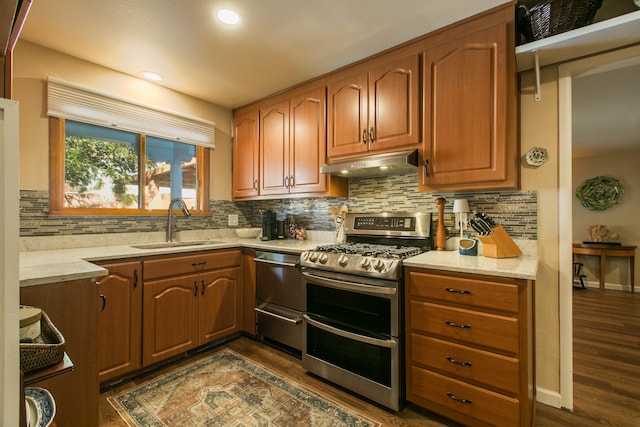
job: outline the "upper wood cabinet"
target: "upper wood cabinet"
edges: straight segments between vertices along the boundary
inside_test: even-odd
[[[424,40],[423,67],[424,107],[423,165],[419,183],[420,191],[431,191],[435,189],[462,190],[518,188],[518,147],[516,127],[516,78],[513,51],[515,41],[512,8],[507,8],[455,26]]]
[[[356,72],[351,71],[341,72],[328,83],[328,129],[327,150],[329,158],[352,156],[371,151],[390,151],[395,149],[417,147],[420,141],[420,103],[419,54],[412,54],[390,62],[385,55],[370,62],[368,70]]]
[[[260,169],[261,177],[260,194],[265,195],[297,193],[324,192],[327,187],[327,177],[320,173],[320,166],[326,162],[325,99],[325,88],[321,87],[260,110]]]
[[[260,195],[283,194],[288,193],[289,171],[289,102],[285,101],[260,110],[260,172]]]
[[[320,173],[320,168],[326,161],[326,89],[324,85],[314,84],[280,95],[235,114],[234,119],[233,198],[254,198],[299,195],[346,197],[348,193],[347,183],[345,179],[333,177]]]
[[[259,124],[259,112],[256,110],[247,112],[235,116],[233,120],[233,163],[232,196],[238,198],[256,196],[259,194],[259,140],[258,134]]]

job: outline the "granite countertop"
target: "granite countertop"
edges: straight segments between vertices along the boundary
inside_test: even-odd
[[[211,243],[188,246],[142,249],[131,246],[154,242],[162,242],[161,235],[144,234],[102,236],[98,240],[95,236],[59,238],[53,246],[50,238],[40,239],[25,239],[21,242],[20,261],[20,287],[105,276],[109,271],[93,263],[99,261],[120,260],[130,258],[138,258],[159,255],[177,255],[206,250],[247,247],[262,250],[298,253],[312,249],[319,245],[331,242],[334,236],[332,232],[309,233],[309,240],[279,240],[263,241],[256,239],[239,239],[234,234],[207,233],[200,230],[181,234],[176,240],[181,241],[205,240]],[[455,250],[426,252],[403,261],[405,266],[434,269],[535,280],[539,259],[525,251],[525,255],[515,258],[495,259],[482,256],[462,256]]]
[[[457,250],[449,250],[445,251],[429,251],[402,261],[404,266],[435,269],[486,275],[515,278],[532,280],[536,280],[536,276],[538,264],[538,257],[530,255],[524,255],[512,258],[502,258],[498,259],[481,256],[472,256],[460,255]]]
[[[128,244],[110,244],[103,246],[86,246],[75,248],[64,248],[29,250],[21,250],[20,255],[20,287],[90,278],[97,278],[109,274],[107,270],[93,263],[97,261],[106,261],[119,259],[138,258],[159,255],[179,255],[197,251],[246,247],[265,250],[284,251],[298,253],[311,249],[327,241],[317,240],[283,240],[261,241],[257,239],[242,239],[235,237],[216,237],[212,239],[197,239],[211,241],[211,243],[176,247],[144,249],[136,248]],[[135,241],[134,245],[141,244]]]

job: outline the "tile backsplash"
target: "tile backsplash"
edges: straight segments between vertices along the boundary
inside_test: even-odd
[[[334,230],[333,218],[329,207],[347,205],[349,212],[407,212],[420,211],[433,213],[434,228],[437,221],[437,207],[434,201],[439,197],[446,198],[444,222],[450,236],[457,234],[452,206],[455,198],[467,198],[472,210],[484,212],[501,224],[514,239],[537,240],[537,192],[511,191],[452,193],[422,193],[417,190],[417,174],[379,177],[349,180],[349,198],[303,198],[254,201],[210,201],[211,216],[175,216],[175,230],[190,230],[228,228],[228,214],[238,214],[239,227],[259,227],[259,209],[270,209],[283,218],[293,214],[297,223],[311,230]],[[45,191],[20,190],[20,237],[163,231],[166,226],[166,216],[48,216],[49,194]]]

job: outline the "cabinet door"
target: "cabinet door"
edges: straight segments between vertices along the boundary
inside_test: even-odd
[[[420,119],[419,60],[419,55],[415,54],[391,63],[382,65],[372,70],[369,76],[369,132],[368,136],[370,150],[386,150],[407,146],[416,148],[420,142],[419,123]]]
[[[328,127],[327,148],[328,157],[346,156],[361,153],[368,151],[368,120],[367,116],[368,104],[368,83],[367,73],[365,72],[329,84],[328,88],[327,129]]]
[[[435,47],[424,53],[425,130],[423,153],[427,171],[421,175],[420,189],[424,191],[430,187],[449,186],[453,188],[488,188],[498,186],[508,178],[507,121],[507,25],[502,23]]]
[[[260,195],[283,194],[288,193],[289,169],[289,102],[286,101],[260,111],[260,191]]]
[[[320,173],[320,166],[326,162],[325,93],[325,88],[320,88],[313,91],[291,99],[290,104],[290,160],[289,193],[326,192],[327,176]]]
[[[75,366],[71,372],[38,381],[32,385],[48,389],[55,399],[56,409],[55,423],[59,426],[72,426],[97,427],[99,418],[98,341],[98,313],[99,307],[98,288],[92,279],[82,279],[73,281],[20,288],[20,303],[35,306],[44,310],[65,339],[65,351]]]
[[[258,134],[259,118],[259,111],[253,111],[235,117],[233,123],[233,193],[233,197],[248,197],[258,195],[259,191],[258,181],[259,177],[259,138]]]
[[[242,301],[241,296],[240,267],[235,267],[217,271],[201,273],[198,279],[200,287],[199,312],[199,346],[241,330],[242,325],[241,320]]]
[[[98,317],[98,345],[99,377],[101,382],[135,371],[141,367],[141,349],[142,307],[141,262],[125,262],[127,263],[100,264],[109,271],[109,275],[98,280],[98,286],[103,305]]]
[[[199,294],[198,275],[194,274],[174,278],[150,281],[145,281],[144,285],[143,306],[143,366],[147,366],[170,357],[180,354],[197,346],[198,342],[198,300]]]

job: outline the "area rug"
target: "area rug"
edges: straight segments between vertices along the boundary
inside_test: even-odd
[[[333,426],[377,426],[381,425],[326,400],[319,396],[228,349],[225,349],[213,355],[108,398],[110,403],[129,426]]]

